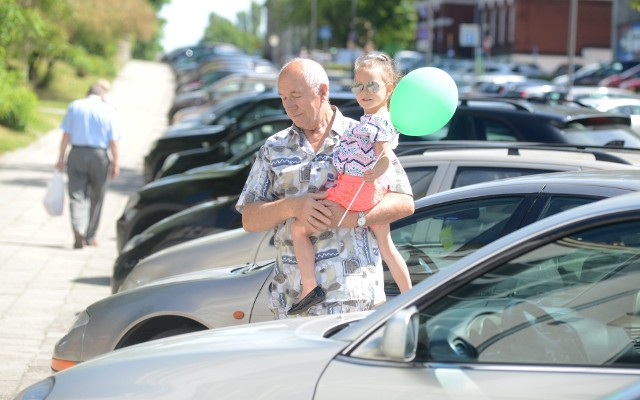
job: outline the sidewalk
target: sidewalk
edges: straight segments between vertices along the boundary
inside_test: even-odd
[[[126,65],[113,83],[112,95],[117,108],[124,135],[121,145],[121,175],[111,185],[105,199],[97,240],[100,245],[79,250],[72,250],[73,238],[70,226],[67,198],[63,217],[49,217],[42,205],[46,185],[57,157],[61,131],[57,129],[49,133],[29,147],[0,156],[0,360],[0,400],[11,399],[23,388],[50,375],[50,360],[54,345],[69,329],[76,315],[90,304],[110,294],[110,276],[117,253],[116,246],[116,221],[120,216],[130,194],[142,186],[142,167],[143,157],[156,137],[160,136],[166,125],[166,113],[171,103],[174,85],[172,74],[168,66],[159,63],[132,61]]]

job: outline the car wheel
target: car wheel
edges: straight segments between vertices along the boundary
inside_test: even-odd
[[[114,348],[118,349],[154,340],[182,334],[201,331],[209,328],[195,321],[176,316],[164,316],[141,322],[127,333]]]
[[[205,329],[198,329],[194,327],[187,327],[185,328],[176,328],[161,332],[158,333],[154,335],[149,338],[149,341],[160,339],[173,336],[200,331]]]

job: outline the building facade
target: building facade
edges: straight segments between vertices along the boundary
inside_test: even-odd
[[[460,45],[460,24],[475,24],[479,25],[481,48],[484,54],[495,56],[523,53],[553,55],[567,55],[569,37],[571,0],[420,0],[419,4],[426,4],[433,9],[433,54],[445,54],[453,48],[456,55],[463,57],[473,57],[476,50],[472,47]],[[579,0],[577,12],[576,52],[578,56],[587,48],[610,48],[611,44],[613,0]]]

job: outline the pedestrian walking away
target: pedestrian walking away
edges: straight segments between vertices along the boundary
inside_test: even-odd
[[[329,80],[322,66],[313,60],[298,58],[286,64],[281,70],[278,80],[278,90],[286,112],[293,122],[292,127],[272,135],[261,148],[236,206],[242,215],[244,229],[252,232],[275,229],[274,241],[277,251],[275,275],[270,287],[272,309],[277,319],[290,317],[288,313],[294,303],[300,302],[302,290],[301,276],[295,255],[291,231],[292,223],[301,221],[312,235],[314,265],[317,284],[309,301],[303,302],[301,315],[320,315],[370,310],[385,300],[382,265],[377,241],[369,226],[386,224],[413,213],[414,207],[410,184],[399,162],[393,162],[394,177],[389,183],[389,190],[378,204],[361,214],[350,210],[339,228],[338,224],[347,209],[337,203],[326,200],[326,190],[335,185],[338,174],[333,162],[333,153],[341,138],[359,123],[345,116],[329,102]]]
[[[73,248],[80,249],[86,245],[97,246],[96,235],[99,223],[102,205],[110,179],[114,179],[119,175],[118,146],[121,134],[116,119],[115,108],[105,101],[107,93],[105,85],[100,81],[91,86],[86,98],[73,101],[69,106],[61,125],[63,132],[56,169],[64,172],[67,149],[71,145],[66,161],[71,221],[74,238]]]

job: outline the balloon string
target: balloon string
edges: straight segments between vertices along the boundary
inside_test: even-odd
[[[357,191],[344,213],[337,226],[338,227],[340,227],[343,221],[350,209],[365,183],[364,179]],[[378,156],[373,165],[371,169],[375,168],[376,165],[379,160],[384,153],[384,149]]]

